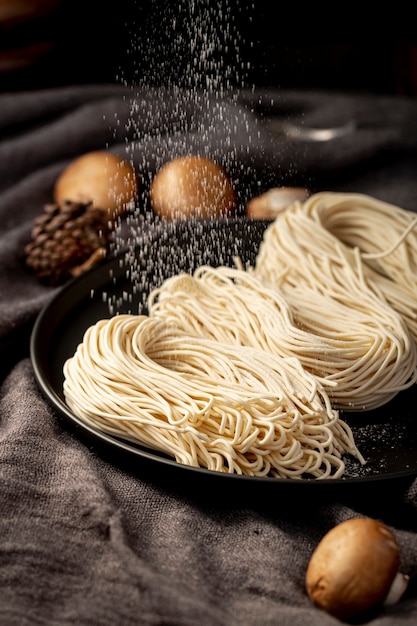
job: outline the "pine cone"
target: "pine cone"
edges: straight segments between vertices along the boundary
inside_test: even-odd
[[[54,286],[64,283],[70,278],[80,274],[106,255],[109,243],[110,231],[105,211],[93,206],[91,202],[80,202],[66,201],[61,204],[47,204],[44,208],[44,213],[33,220],[32,241],[25,247],[26,259],[26,264],[34,271],[41,282]]]

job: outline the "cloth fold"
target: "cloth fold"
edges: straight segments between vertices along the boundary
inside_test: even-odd
[[[189,481],[185,472],[170,474],[144,462],[133,469],[109,451],[102,451],[70,430],[43,398],[35,382],[29,351],[31,330],[38,314],[58,289],[41,285],[25,265],[24,245],[29,241],[32,221],[52,199],[55,179],[72,159],[91,150],[106,149],[131,159],[140,175],[140,212],[148,212],[147,191],[153,174],[167,159],[193,150],[217,159],[228,169],[237,188],[242,219],[246,200],[272,186],[305,185],[314,190],[363,192],[414,211],[417,207],[417,102],[409,99],[305,92],[239,93],[224,97],[105,85],[0,94],[0,613],[0,624],[7,626],[129,625],[152,624],[219,626],[335,625],[341,622],[314,607],[306,595],[304,577],[310,555],[324,533],[340,521],[368,514],[392,526],[401,548],[401,570],[413,578],[401,602],[367,617],[365,622],[377,626],[417,623],[417,590],[413,579],[417,569],[417,483],[412,478],[350,489],[329,490],[277,487],[258,494],[230,493],[221,480]],[[329,128],[353,119],[352,131],[330,141],[308,141],[285,136],[289,123],[307,128]]]

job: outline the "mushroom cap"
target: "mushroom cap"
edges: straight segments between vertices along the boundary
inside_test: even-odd
[[[68,200],[76,202],[93,202],[94,206],[108,211],[113,218],[125,213],[130,202],[137,200],[139,184],[133,165],[124,158],[104,150],[98,150],[81,155],[70,163],[61,173],[56,181],[54,188],[54,201],[59,204]]]
[[[320,541],[312,555],[306,573],[306,587],[309,596],[318,607],[341,619],[346,619],[354,616],[384,602],[398,570],[400,560],[398,543],[392,531],[382,523],[369,518],[354,518],[341,523],[330,530]]]
[[[156,174],[151,184],[150,195],[152,207],[155,214],[165,219],[206,218],[221,218],[232,217],[235,213],[237,201],[236,194],[231,179],[222,166],[210,159],[197,155],[188,155],[175,158],[165,164]]]

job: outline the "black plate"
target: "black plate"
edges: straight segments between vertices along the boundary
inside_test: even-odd
[[[348,460],[345,476],[337,479],[282,479],[240,476],[181,465],[162,454],[99,432],[87,426],[68,409],[63,398],[63,364],[68,357],[72,356],[86,329],[99,319],[109,317],[115,313],[131,313],[146,312],[144,305],[149,290],[161,283],[163,279],[180,271],[191,271],[202,264],[219,265],[234,265],[234,256],[238,256],[245,262],[254,263],[261,239],[268,222],[239,220],[210,222],[184,222],[149,228],[132,249],[126,249],[65,285],[38,316],[31,336],[31,357],[36,379],[45,397],[81,438],[85,436],[93,447],[102,448],[109,459],[122,459],[130,461],[133,468],[141,462],[150,462],[157,471],[180,470],[182,478],[192,477],[199,479],[207,476],[247,487],[251,484],[275,487],[284,484],[296,487],[306,483],[311,486],[344,485],[411,477],[417,475],[417,434],[415,410],[417,395],[416,386],[399,395],[383,407],[367,413],[348,413],[342,416],[351,426],[357,443],[368,464],[362,467],[354,460]]]

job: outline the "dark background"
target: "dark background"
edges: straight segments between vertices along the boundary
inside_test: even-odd
[[[366,19],[345,7],[323,14],[315,7],[269,1],[219,0],[215,5],[209,0],[179,0],[175,3],[159,0],[121,0],[111,3],[93,1],[41,0],[31,2],[4,0],[0,4],[0,87],[2,91],[53,87],[70,84],[116,82],[131,84],[178,85],[183,87],[221,89],[246,86],[284,88],[318,89],[407,95],[413,97],[417,96],[417,37],[409,31],[413,23],[412,17],[403,12],[397,16],[392,9],[387,16],[381,8]]]

